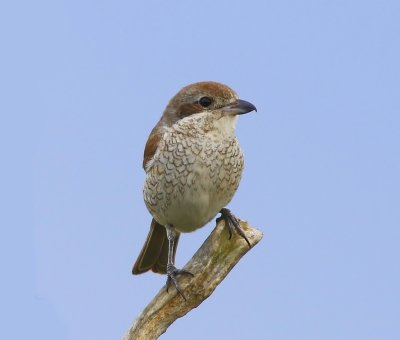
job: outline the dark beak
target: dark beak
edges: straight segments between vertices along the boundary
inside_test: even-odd
[[[234,102],[222,108],[222,110],[225,114],[230,115],[239,115],[248,113],[252,111],[257,111],[256,107],[251,103],[244,100],[239,99]]]

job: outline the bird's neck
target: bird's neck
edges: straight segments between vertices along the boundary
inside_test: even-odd
[[[211,133],[223,137],[227,137],[234,136],[235,126],[236,126],[237,116],[218,116],[217,114],[209,112],[203,112],[180,120],[180,121],[175,124],[175,129],[180,130],[191,131],[192,133],[201,134],[207,134]]]

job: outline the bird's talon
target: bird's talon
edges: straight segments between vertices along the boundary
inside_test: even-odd
[[[172,282],[178,292],[182,297],[185,301],[187,300],[180,288],[177,280],[177,276],[184,274],[184,275],[188,275],[192,277],[194,276],[194,274],[188,271],[181,269],[181,270],[172,265],[168,265],[167,268],[167,276],[166,289],[168,293]]]
[[[217,220],[217,221],[223,219],[225,222],[225,224],[228,228],[229,235],[229,239],[231,239],[234,231],[238,233],[247,243],[250,249],[251,245],[245,233],[241,227],[239,221],[239,219],[234,216],[229,209],[225,208],[224,208],[220,211],[221,215]]]

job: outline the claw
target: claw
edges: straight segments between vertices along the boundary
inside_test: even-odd
[[[224,208],[220,210],[221,216],[216,219],[217,223],[222,220],[225,220],[225,225],[228,227],[229,237],[230,240],[234,231],[238,233],[247,243],[250,249],[251,245],[248,239],[243,230],[240,226],[239,220],[233,215],[229,209],[225,208]]]
[[[174,265],[167,265],[167,277],[166,288],[167,292],[168,292],[172,282],[178,292],[182,297],[185,301],[187,300],[180,288],[177,280],[177,276],[182,274],[186,275],[195,276],[190,272],[182,269],[182,270],[177,269]]]

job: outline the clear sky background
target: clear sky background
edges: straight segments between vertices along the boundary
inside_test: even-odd
[[[135,318],[165,283],[165,277],[153,274],[131,276],[131,267],[147,235],[151,218],[141,198],[144,173],[141,167],[143,150],[148,135],[169,100],[183,85],[202,80],[216,80],[230,85],[244,99],[254,103],[259,111],[240,117],[236,131],[246,156],[246,168],[240,187],[229,208],[265,233],[262,242],[249,252],[206,302],[170,327],[162,339],[359,339],[400,340],[400,2],[396,0],[370,1],[118,1],[40,1],[6,1],[0,5],[1,60],[0,64],[2,176],[1,262],[2,272],[2,339],[120,339]],[[199,232],[183,235],[178,249],[177,266],[182,267],[213,229],[213,222]]]

